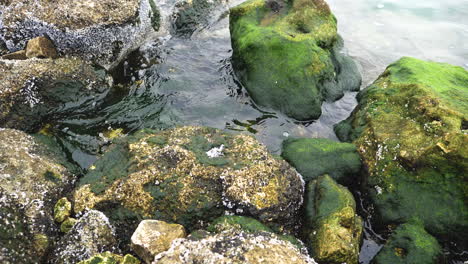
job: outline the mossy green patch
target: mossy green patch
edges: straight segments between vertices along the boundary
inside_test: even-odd
[[[325,2],[313,0],[298,0],[285,2],[277,1],[249,0],[236,7],[232,8],[230,12],[230,23],[231,41],[233,49],[233,65],[242,82],[255,102],[262,106],[270,107],[281,111],[287,115],[300,120],[307,120],[318,118],[321,114],[321,104],[323,100],[328,99],[334,100],[342,96],[344,90],[358,90],[360,85],[360,77],[355,64],[338,52],[341,44],[336,29],[336,20]]]
[[[127,254],[123,257],[119,255],[106,251],[106,252],[101,253],[94,256],[89,259],[80,262],[77,264],[140,264],[141,262],[136,258],[129,254]]]

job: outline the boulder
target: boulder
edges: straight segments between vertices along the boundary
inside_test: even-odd
[[[361,167],[361,161],[355,145],[347,143],[336,142],[328,139],[316,138],[292,138],[284,141],[282,148],[282,157],[298,170],[306,182],[317,178],[322,175],[327,174],[337,181],[345,185],[356,183]]]
[[[2,236],[19,238],[7,242],[6,252],[0,250],[0,259],[6,259],[17,264],[17,258],[23,255],[25,261],[30,257],[36,262],[41,262],[53,243],[58,231],[54,223],[52,214],[55,202],[66,192],[71,189],[77,177],[76,168],[67,161],[65,156],[56,142],[45,136],[30,136],[21,131],[0,128],[0,199],[4,203],[3,210],[14,212],[11,216],[6,216],[6,225],[2,225]],[[15,243],[23,243],[26,248],[31,242],[34,248],[33,251],[26,249],[18,255],[19,247]],[[21,208],[15,213],[16,208]]]
[[[153,0],[104,0],[96,1],[92,0],[78,1],[54,0],[55,1],[44,0],[34,1],[12,0],[5,2],[0,2],[1,11],[0,16],[0,23],[2,27],[0,34],[0,40],[3,40],[10,51],[15,51],[25,49],[27,41],[36,37],[45,36],[51,39],[57,48],[58,52],[62,54],[77,56],[87,61],[94,61],[107,69],[114,68],[125,56],[138,47],[147,36],[159,28],[159,12]]]
[[[100,104],[109,90],[105,80],[105,75],[103,71],[99,71],[89,64],[75,58],[61,58],[56,60],[48,59],[8,60],[0,60],[0,127],[6,127],[30,131],[36,130],[45,118],[51,119],[71,113],[80,113],[91,110]]]
[[[441,263],[442,249],[436,239],[425,231],[423,225],[416,223],[408,223],[399,226],[393,233],[382,249],[374,259],[372,263],[379,264],[402,264],[406,263],[419,264],[432,264]]]
[[[307,186],[306,204],[305,207],[306,214],[304,228],[304,232],[309,240],[309,244],[312,256],[321,263],[339,264],[344,263],[353,264],[357,264],[358,260],[362,231],[362,220],[356,213],[356,207],[354,199],[351,193],[345,187],[338,184],[328,175],[324,175],[315,180],[311,181]]]
[[[186,126],[163,131],[143,130],[131,136],[116,139],[114,145],[97,161],[93,167],[79,182],[74,195],[75,213],[90,208],[96,208],[103,211],[125,231],[130,226],[136,226],[141,218],[151,218],[181,224],[191,230],[202,227],[215,218],[224,214],[225,210],[239,214],[249,214],[267,224],[288,227],[295,226],[297,212],[302,203],[304,184],[299,174],[283,160],[269,154],[266,148],[252,137],[244,134],[235,135],[211,128]]]
[[[468,72],[464,68],[441,63],[428,62],[406,57],[390,65],[374,83],[358,95],[359,105],[350,117],[335,128],[337,135],[356,144],[366,171],[364,180],[377,214],[383,224],[398,224],[406,222],[413,218],[417,218],[422,221],[426,230],[437,237],[452,241],[457,240],[466,241],[465,233],[468,228],[468,190],[468,133]]]
[[[141,262],[136,258],[129,254],[122,256],[106,251],[106,252],[99,254],[98,254],[94,256],[89,259],[79,262],[78,264],[140,264]]]
[[[163,221],[153,220],[143,220],[138,226],[131,238],[131,247],[137,254],[141,258],[147,263],[151,263],[154,258],[154,256],[170,248],[172,241],[178,238],[182,238],[186,237],[185,228],[178,224],[170,224]]]
[[[264,263],[287,264],[315,264],[316,262],[308,256],[306,252],[301,251],[288,241],[280,239],[272,233],[266,232],[245,232],[236,228],[231,228],[218,233],[207,233],[201,237],[189,237],[186,239],[179,239],[173,242],[170,249],[156,256],[153,262],[154,264],[201,263],[210,263],[214,264],[229,263],[234,263],[257,264]]]
[[[117,249],[117,241],[114,233],[114,229],[105,215],[101,212],[94,210],[90,210],[83,215],[76,223],[69,232],[64,235],[57,244],[51,256],[50,263],[57,264],[61,264],[76,263],[85,260],[105,251],[112,251]]]
[[[235,7],[230,10],[230,23],[231,41],[233,50],[232,61],[236,73],[254,101],[261,106],[272,108],[298,120],[306,120],[317,119],[321,114],[321,105],[324,100],[336,100],[343,96],[344,91],[355,91],[359,90],[361,78],[356,65],[351,59],[341,53],[342,41],[337,34],[337,23],[327,4],[324,0],[296,0],[288,2],[280,0],[249,0]]]
[[[26,57],[29,58],[50,58],[54,59],[58,57],[57,52],[54,45],[52,41],[45,37],[38,37],[28,41],[27,44],[25,51],[26,51]]]

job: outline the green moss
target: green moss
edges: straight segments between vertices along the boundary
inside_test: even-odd
[[[64,220],[60,226],[60,231],[64,233],[68,233],[72,228],[77,221],[76,219],[72,218],[67,218],[65,221]]]
[[[71,204],[68,200],[68,199],[64,197],[57,201],[57,202],[54,207],[54,220],[59,223],[63,222],[64,220],[70,216],[71,212]]]
[[[87,260],[82,261],[77,264],[140,264],[141,262],[136,258],[129,254],[126,255],[122,257],[122,256],[115,254],[112,253],[107,251],[96,255]]]
[[[333,15],[311,0],[297,0],[286,3],[279,11],[274,11],[262,0],[251,0],[231,9],[230,22],[231,40],[233,48],[233,65],[237,74],[253,99],[260,105],[280,110],[286,114],[299,120],[307,120],[317,118],[321,115],[321,104],[324,99],[336,99],[342,96],[344,90],[355,90],[360,88],[360,78],[355,65],[337,52],[341,43],[336,32],[336,21]]]
[[[316,139],[300,138],[298,139],[288,139],[283,142],[283,146],[282,157],[298,170],[306,182],[315,179],[324,174],[328,174],[333,178],[341,183],[353,183],[361,168],[361,161],[356,149],[355,145],[347,143],[341,143],[326,139]]]
[[[149,13],[149,15],[151,18],[151,24],[154,30],[157,31],[159,30],[161,17],[160,18],[160,13],[158,8],[154,1],[155,0],[149,0],[149,2],[151,10]]]
[[[373,263],[378,264],[395,264],[404,263],[423,264],[440,263],[439,261],[442,254],[441,248],[436,239],[426,232],[421,223],[407,223],[399,226],[393,233],[383,248],[374,259]]]
[[[466,203],[468,195],[468,148],[464,147],[468,144],[468,136],[466,132],[468,97],[468,72],[462,68],[440,63],[426,62],[411,58],[403,58],[389,66],[383,74],[370,86],[358,95],[359,106],[348,119],[334,129],[342,140],[352,140],[357,146],[367,171],[365,181],[380,218],[385,224],[405,223],[415,216],[422,221],[426,230],[442,239],[463,241],[463,230],[468,229],[468,207]]]

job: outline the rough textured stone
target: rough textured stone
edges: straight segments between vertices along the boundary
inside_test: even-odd
[[[311,253],[314,258],[321,263],[339,264],[343,263],[354,264],[358,264],[359,249],[362,232],[362,221],[360,217],[356,215],[356,207],[354,199],[352,195],[345,187],[338,184],[328,175],[324,175],[310,182],[307,187],[305,227],[305,231],[310,243]]]
[[[327,174],[342,184],[349,184],[356,183],[361,167],[361,161],[355,145],[347,143],[343,143],[337,142],[327,139],[301,138],[295,139],[286,139],[283,143],[282,157],[298,170],[306,182],[317,178],[322,175]]]
[[[403,58],[389,66],[381,76],[370,86],[358,95],[359,105],[349,119],[339,124],[334,130],[344,140],[352,140],[357,146],[366,170],[365,187],[369,192],[377,213],[384,224],[400,224],[415,218],[421,219],[426,230],[437,237],[453,241],[458,239],[466,244],[465,234],[468,229],[468,183],[468,71],[462,68],[440,63],[422,61],[412,58]]]
[[[154,258],[154,256],[169,249],[173,240],[186,237],[185,229],[182,225],[176,224],[170,224],[163,221],[153,220],[143,220],[138,226],[131,238],[132,248],[138,255],[141,258],[147,263],[151,263]]]
[[[336,20],[325,1],[321,0],[299,0],[289,1],[273,0],[269,1],[259,0],[249,0],[230,10],[230,29],[233,52],[232,61],[237,75],[248,91],[250,95],[257,104],[279,110],[289,116],[299,120],[317,119],[321,114],[321,105],[323,100],[335,100],[343,96],[345,90],[359,91],[361,79],[356,66],[352,60],[340,53],[342,43],[337,34]]]
[[[8,53],[2,56],[1,59],[4,60],[25,60],[27,59],[26,52],[25,50],[21,50],[12,53]]]
[[[121,59],[140,45],[144,38],[159,28],[159,15],[154,0],[92,0],[78,1],[56,0],[51,1],[47,0],[12,0],[3,4],[0,16],[0,24],[2,28],[0,39],[5,42],[10,51],[25,49],[27,41],[39,36],[48,36],[56,46],[59,52],[63,54],[78,56],[86,60],[92,60],[107,68],[111,68],[117,65]]]
[[[421,224],[417,223],[408,223],[400,226],[395,230],[383,248],[374,259],[372,263],[379,264],[402,264],[406,263],[419,264],[431,264],[442,263],[440,258],[442,255],[442,250],[436,239],[425,231]]]
[[[58,243],[52,254],[50,263],[62,264],[75,263],[90,258],[94,255],[108,250],[111,251],[115,250],[117,246],[117,241],[114,234],[114,230],[106,216],[101,212],[94,210],[90,210],[83,215],[68,233],[63,236]]]
[[[31,58],[50,58],[54,59],[58,57],[57,52],[54,45],[51,40],[45,37],[38,37],[28,41],[27,44],[25,51],[26,51],[26,57]]]
[[[123,257],[119,255],[106,251],[106,252],[99,254],[96,255],[84,261],[79,262],[78,264],[140,264],[140,261],[131,255],[127,254]]]
[[[297,211],[301,205],[304,186],[300,175],[283,160],[270,155],[265,147],[252,137],[244,134],[234,135],[210,128],[186,126],[160,132],[145,130],[128,137],[116,139],[116,143],[95,164],[93,169],[81,179],[74,194],[75,211],[79,212],[87,208],[96,208],[105,212],[110,218],[120,222],[124,230],[140,217],[157,219],[181,224],[191,229],[202,227],[208,222],[221,215],[227,210],[240,214],[249,214],[265,223],[281,226],[291,226],[295,224]]]
[[[160,254],[155,257],[153,264],[202,263],[218,264],[225,263],[234,263],[257,264],[264,263],[287,264],[315,264],[314,260],[307,256],[306,252],[302,252],[290,242],[282,240],[272,233],[266,232],[247,232],[237,229],[228,229],[216,234],[205,234],[205,236],[200,238],[190,237],[186,239],[179,239],[173,242],[171,248],[167,251]]]
[[[55,204],[54,209],[54,220],[59,223],[61,223],[67,219],[70,216],[72,207],[70,201],[65,197],[63,197]]]
[[[0,127],[6,127],[32,131],[38,128],[44,118],[52,119],[56,116],[72,113],[79,113],[91,110],[101,103],[109,89],[104,79],[104,71],[100,72],[89,64],[74,58],[53,60],[49,59],[11,60],[0,60]]]
[[[32,243],[35,248],[33,254],[26,250],[24,259],[28,259],[28,253],[34,259],[32,263],[41,261],[46,253],[57,232],[52,215],[55,202],[72,186],[77,177],[75,173],[75,167],[68,163],[59,146],[51,139],[45,136],[31,136],[16,130],[0,128],[0,189],[2,194],[0,198],[7,204],[5,208],[21,208],[17,222],[12,222],[13,228],[9,225],[5,225],[7,237],[21,236],[15,230],[25,229],[23,239],[9,241],[10,245],[6,247],[7,252],[2,254],[4,259],[10,259],[13,263],[19,255],[9,251],[8,248],[14,248],[16,243]],[[21,229],[15,229],[14,225],[20,225]],[[11,217],[16,217],[16,213]],[[12,254],[18,256],[8,256]]]

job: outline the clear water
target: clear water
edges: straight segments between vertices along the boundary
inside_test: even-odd
[[[115,75],[125,88],[114,93],[105,106],[88,115],[73,116],[53,123],[53,127],[60,135],[72,158],[84,168],[89,167],[97,155],[108,142],[104,135],[106,130],[121,128],[127,133],[143,128],[163,128],[176,125],[201,125],[236,131],[246,131],[254,135],[274,153],[280,153],[282,141],[288,137],[316,137],[336,139],[332,126],[347,117],[356,105],[355,93],[347,93],[340,101],[323,103],[323,116],[318,120],[306,123],[298,122],[270,109],[258,108],[251,100],[233,73],[230,61],[231,51],[227,12],[228,8],[241,2],[237,1],[221,5],[210,14],[209,23],[188,38],[175,37],[149,41],[138,51],[132,54]],[[446,62],[468,68],[468,0],[389,0],[385,1],[369,0],[327,0],[339,21],[339,31],[345,40],[346,51],[358,62],[363,78],[363,87],[371,83],[384,70],[387,65],[403,56],[412,56],[422,59]],[[367,263],[379,249],[379,238],[373,232],[368,220],[361,259],[362,263]]]

